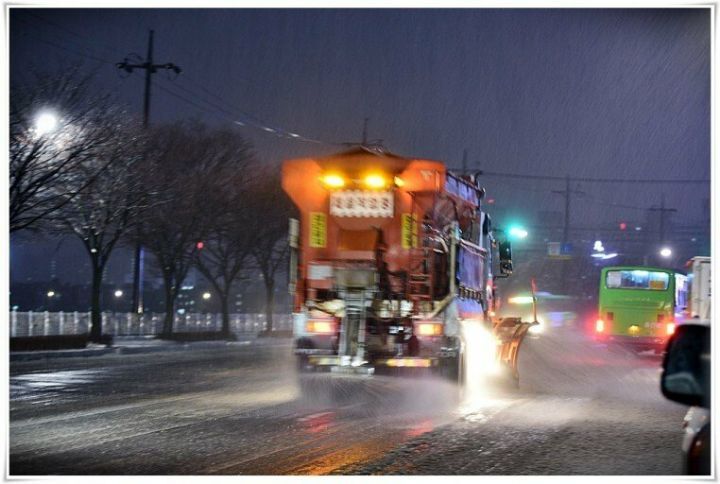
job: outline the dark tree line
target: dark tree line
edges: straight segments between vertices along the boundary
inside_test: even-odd
[[[199,122],[184,121],[142,130],[138,121],[119,108],[110,95],[94,91],[90,78],[75,73],[57,76],[37,75],[35,81],[11,88],[10,157],[10,230],[77,236],[91,260],[91,340],[102,340],[102,305],[100,290],[108,260],[116,247],[140,243],[152,256],[154,269],[163,281],[165,293],[165,317],[162,334],[168,337],[173,331],[175,305],[180,287],[193,267],[207,279],[220,301],[223,334],[230,334],[228,298],[235,284],[250,274],[262,274],[267,293],[266,312],[271,326],[275,280],[286,259],[286,228],[291,205],[280,189],[278,170],[264,167],[258,162],[249,143],[235,130],[211,127]],[[57,126],[40,126],[37,119],[52,108]]]

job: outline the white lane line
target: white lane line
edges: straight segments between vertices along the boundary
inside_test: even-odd
[[[302,422],[314,419],[328,415],[332,415],[335,413],[333,412],[322,412],[313,414],[300,418],[296,419],[300,422]]]

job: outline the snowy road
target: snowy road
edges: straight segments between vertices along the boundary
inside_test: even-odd
[[[458,405],[452,385],[434,380],[411,380],[388,377],[323,379],[312,399],[300,399],[288,346],[232,346],[211,350],[48,360],[11,363],[10,436],[10,474],[581,474],[676,474],[681,471],[679,448],[684,407],[665,401],[658,390],[659,358],[638,356],[597,347],[570,329],[526,341],[521,358],[522,389],[484,396]]]

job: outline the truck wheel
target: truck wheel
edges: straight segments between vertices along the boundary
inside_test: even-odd
[[[453,382],[459,382],[459,378],[461,373],[460,368],[460,358],[458,357],[446,358],[442,358],[439,363],[437,370],[438,375],[443,378],[449,380]]]
[[[442,377],[462,387],[465,385],[465,359],[464,352],[461,351],[457,356],[441,359],[438,368],[438,374]]]

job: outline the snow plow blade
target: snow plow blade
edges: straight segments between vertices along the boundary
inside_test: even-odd
[[[518,357],[520,347],[530,327],[539,324],[536,322],[524,322],[518,317],[506,317],[504,318],[499,318],[493,321],[493,332],[500,343],[498,350],[498,359],[503,366],[509,369],[516,388],[519,384]]]

